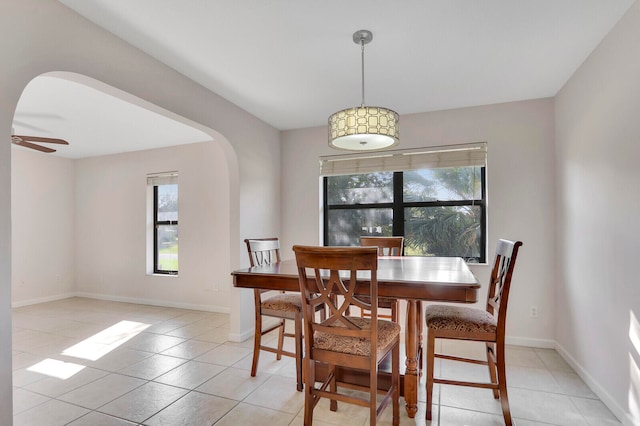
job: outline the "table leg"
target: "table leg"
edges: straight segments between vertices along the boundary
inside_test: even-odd
[[[405,362],[406,366],[404,381],[404,395],[406,406],[406,410],[410,418],[414,418],[418,410],[417,401],[419,379],[418,362],[418,349],[421,332],[421,328],[418,322],[420,319],[420,302],[415,300],[407,300],[407,308],[405,334],[406,358]]]

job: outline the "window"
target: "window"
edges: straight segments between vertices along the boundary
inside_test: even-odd
[[[153,188],[153,273],[177,275],[178,273],[178,192],[177,173],[148,176],[148,184]]]
[[[460,256],[472,262],[486,262],[486,186],[485,172],[486,144],[470,144],[465,146],[430,148],[426,150],[411,150],[383,152],[365,157],[360,154],[344,156],[323,157],[321,162],[324,179],[324,245],[358,245],[360,236],[366,235],[377,236],[401,235],[405,237],[405,255],[435,256]],[[354,171],[366,171],[366,173],[344,173]]]

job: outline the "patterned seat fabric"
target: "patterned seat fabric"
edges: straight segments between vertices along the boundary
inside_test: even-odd
[[[448,330],[466,332],[481,332],[496,333],[497,319],[485,310],[465,307],[442,305],[432,305],[427,307],[425,314],[426,325],[430,328],[440,330]]]
[[[302,302],[300,294],[289,294],[285,293],[273,296],[263,300],[261,304],[262,308],[265,309],[283,311],[291,312],[302,311]]]
[[[318,349],[362,356],[369,356],[371,348],[370,339],[353,337],[341,336],[320,332],[316,332],[314,336],[314,347]],[[378,351],[385,347],[399,334],[401,329],[399,324],[390,321],[378,320],[378,324],[377,345]],[[353,317],[348,317],[354,324],[363,329],[370,329],[371,325],[371,319],[367,318]],[[336,323],[336,327],[344,327],[343,323]]]

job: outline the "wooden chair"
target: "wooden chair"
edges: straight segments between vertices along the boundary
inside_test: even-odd
[[[360,245],[364,247],[374,246],[378,247],[378,256],[403,256],[403,243],[404,237],[386,237],[360,236]],[[378,317],[390,319],[396,323],[398,320],[398,302],[396,299],[384,298],[379,298],[378,303],[378,308],[391,309],[391,314],[387,315],[379,314]],[[369,313],[366,311],[361,311],[361,317],[368,317]]]
[[[493,390],[494,398],[500,398],[505,424],[511,426],[512,422],[508,401],[505,364],[505,330],[508,298],[512,276],[519,248],[523,243],[499,239],[490,279],[486,310],[460,306],[446,305],[429,305],[424,313],[428,329],[427,352],[426,419],[431,421],[432,411],[432,392],[434,383],[479,387]],[[469,382],[434,378],[434,361],[435,357],[451,360],[488,365],[491,382]],[[435,353],[435,339],[452,339],[485,342],[487,353],[487,361],[483,361]]]
[[[400,327],[397,323],[378,319],[376,304],[363,303],[355,293],[357,287],[361,292],[365,289],[370,300],[377,300],[377,250],[372,247],[316,247],[294,246],[303,305],[305,350],[304,360],[305,382],[305,403],[304,426],[312,426],[313,410],[321,398],[330,398],[330,410],[336,411],[338,401],[369,407],[371,425],[375,425],[379,416],[391,400],[393,408],[393,425],[399,425],[399,341]],[[369,387],[348,385],[349,388],[364,391],[369,395],[365,397],[356,394],[348,394],[339,391],[336,370],[337,365],[369,371]],[[392,382],[388,390],[378,391],[378,366],[390,353],[392,363]],[[325,363],[328,368],[327,378],[319,388],[315,387],[315,363]],[[346,313],[350,305],[371,311],[371,318],[350,317]],[[319,303],[329,307],[327,319],[319,321],[312,315]],[[355,282],[358,270],[367,277],[367,281]],[[377,393],[384,395],[381,402],[377,403]]]
[[[262,350],[274,353],[279,361],[283,355],[296,358],[296,374],[298,391],[303,390],[302,369],[302,304],[300,294],[280,292],[269,297],[264,296],[270,290],[254,289],[255,315],[255,324],[253,358],[251,370],[252,378],[256,375],[260,352]],[[249,256],[251,267],[266,265],[280,261],[280,247],[278,238],[264,238],[260,239],[245,239]],[[277,348],[262,345],[262,336],[275,330],[279,330],[278,344]],[[283,350],[284,337],[293,337],[295,341],[295,353]],[[262,328],[262,316],[278,318],[278,323],[264,330]],[[286,319],[294,321],[294,334],[285,332]],[[315,310],[320,312],[321,318],[325,317],[324,306],[317,306]]]

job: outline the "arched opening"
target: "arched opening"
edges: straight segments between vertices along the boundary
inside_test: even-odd
[[[55,72],[36,77],[26,88],[16,110],[14,129],[19,134],[28,133],[70,139],[71,147],[57,147],[59,152],[48,154],[20,147],[12,148],[12,254],[13,305],[18,306],[80,294],[88,296],[229,312],[227,280],[211,279],[216,270],[227,271],[230,261],[224,257],[229,251],[229,202],[231,181],[223,145],[228,144],[221,134],[91,78],[77,74]],[[148,173],[161,172],[165,169],[181,169],[183,219],[182,226],[183,272],[169,284],[166,278],[139,273],[134,265],[129,271],[123,270],[129,262],[144,264],[145,240],[140,238],[140,220],[144,220],[145,199],[140,199],[142,181]],[[130,128],[137,133],[129,143],[120,141]],[[170,138],[158,133],[157,128],[163,133],[174,132],[176,144],[170,146]],[[39,109],[33,103],[48,97],[50,102]],[[62,106],[73,104],[75,97],[85,105]],[[123,194],[137,184],[138,190]],[[46,94],[33,93],[32,86]],[[93,121],[81,120],[93,115]],[[145,139],[145,125],[150,135]]]
[[[12,185],[11,209],[12,219],[12,305],[18,309],[38,303],[56,301],[78,296],[92,300],[128,302],[144,305],[223,313],[229,313],[231,288],[228,273],[231,262],[231,208],[232,186],[237,184],[237,167],[232,149],[224,137],[213,130],[93,79],[77,74],[56,72],[42,75],[31,81],[37,86],[45,79],[63,80],[64,84],[80,85],[105,97],[105,102],[120,106],[126,113],[109,112],[84,102],[81,113],[98,115],[102,124],[142,126],[135,118],[134,109],[157,120],[155,126],[164,127],[163,120],[172,122],[165,129],[183,127],[188,136],[180,145],[144,146],[123,152],[80,149],[81,155],[57,156],[18,146],[11,147]],[[146,272],[147,190],[147,174],[176,170],[179,176],[180,202],[180,270],[178,276],[160,276]],[[93,129],[78,128],[88,124],[70,120],[63,106],[54,111],[37,111],[29,117],[28,109],[21,107],[22,97],[14,118],[14,133],[59,137],[69,141],[71,148],[106,142],[101,137],[91,138],[91,132],[107,131],[109,125],[99,128],[94,122]],[[34,332],[49,333],[46,317],[40,323],[31,322],[26,333],[14,332],[14,361],[25,368],[40,361],[29,348],[29,338]],[[66,334],[95,334],[99,327],[72,322]],[[14,330],[20,330],[23,321],[32,321],[34,317],[14,315]],[[73,97],[55,96],[53,104],[73,103]],[[55,343],[65,349],[65,337],[62,333]],[[64,125],[74,127],[75,131],[64,132]],[[54,123],[49,130],[45,129],[47,120]],[[65,154],[62,145],[56,153]],[[52,358],[43,352],[41,358]]]

